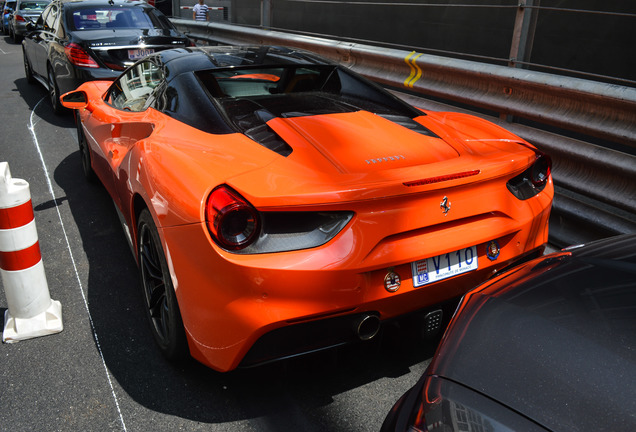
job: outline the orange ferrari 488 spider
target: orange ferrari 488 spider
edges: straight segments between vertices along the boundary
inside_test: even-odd
[[[343,67],[306,52],[278,47],[212,47],[166,50],[139,60],[116,80],[88,82],[61,98],[64,106],[75,110],[79,143],[85,176],[100,179],[113,199],[137,259],[147,312],[159,348],[171,360],[187,354],[221,372],[375,337],[390,320],[427,313],[427,326],[439,322],[436,305],[458,297],[502,268],[543,253],[553,193],[549,158],[524,140],[482,119],[457,113],[425,112],[411,107],[379,87]]]

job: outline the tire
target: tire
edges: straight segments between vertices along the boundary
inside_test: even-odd
[[[90,149],[85,135],[81,124],[81,120],[78,112],[75,112],[75,119],[76,123],[77,133],[80,155],[82,163],[83,172],[85,177],[88,182],[93,183],[97,183],[97,178],[96,174],[92,168],[91,159]]]
[[[177,362],[186,358],[188,353],[186,336],[169,270],[156,226],[149,211],[145,208],[139,217],[137,234],[138,242],[137,246],[141,287],[147,317],[149,320],[154,338],[164,357],[173,362]]]
[[[64,112],[64,108],[61,104],[60,99],[60,93],[51,65],[47,69],[48,75],[49,97],[54,113],[59,115]]]
[[[23,56],[25,73],[26,79],[29,84],[33,84],[35,81],[33,74],[32,69],[28,60],[26,52],[23,49]]]
[[[15,30],[10,31],[10,33],[12,41],[15,44],[19,44],[21,41],[21,37],[15,33]]]

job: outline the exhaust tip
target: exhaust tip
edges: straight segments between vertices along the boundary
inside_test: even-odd
[[[374,315],[365,315],[357,321],[357,323],[355,327],[356,333],[360,340],[367,341],[373,338],[378,334],[380,327],[380,320],[378,316]]]

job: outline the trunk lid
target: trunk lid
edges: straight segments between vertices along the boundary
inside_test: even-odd
[[[114,70],[122,70],[131,65],[138,59],[149,53],[172,48],[187,46],[188,38],[173,30],[165,29],[101,29],[99,30],[79,30],[74,32],[75,37],[81,40],[84,48],[100,62],[107,67]]]
[[[509,134],[502,138],[501,129],[472,131],[470,136],[462,136],[460,124],[455,124],[460,130],[451,134],[438,120],[426,115],[414,119],[433,133],[426,135],[365,111],[287,118],[276,117],[266,124],[291,147],[292,151],[287,157],[276,157],[273,162],[258,169],[232,178],[228,183],[243,193],[253,204],[265,206],[321,204],[363,199],[375,199],[454,187],[499,177],[510,177],[526,168],[536,156],[530,148],[518,143],[520,139]]]
[[[277,118],[267,124],[292,147],[299,158],[305,159],[306,163],[316,169],[327,172],[334,170],[342,174],[367,173],[429,164],[459,157],[458,151],[444,141],[435,136],[428,136],[409,129],[384,118],[365,111],[358,112],[289,118],[285,119]]]

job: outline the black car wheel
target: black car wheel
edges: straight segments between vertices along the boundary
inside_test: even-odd
[[[92,183],[96,182],[97,178],[95,173],[92,168],[90,151],[86,137],[83,130],[80,117],[78,112],[75,112],[75,116],[77,132],[78,141],[80,153],[84,175],[87,180]]]
[[[149,211],[144,209],[139,217],[138,228],[138,251],[139,269],[145,307],[147,316],[150,322],[153,335],[162,353],[168,360],[175,361],[181,360],[187,356],[187,345],[185,333],[170,274],[155,224]]]
[[[31,84],[35,81],[33,75],[33,73],[25,51],[23,49],[23,53],[24,65],[26,79],[29,84]]]
[[[15,33],[15,30],[11,31],[10,30],[11,36],[11,40],[12,38],[13,43],[17,44],[20,43],[21,39],[21,37]]]
[[[48,78],[49,92],[49,96],[53,110],[57,114],[61,114],[63,111],[63,107],[60,102],[60,94],[54,74],[51,66],[49,64],[48,71]]]

